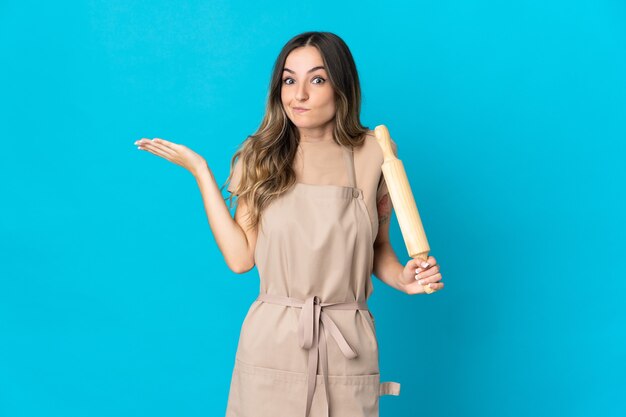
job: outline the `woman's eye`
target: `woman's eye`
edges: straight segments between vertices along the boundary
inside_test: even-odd
[[[320,84],[325,82],[326,80],[323,78],[319,76],[317,77],[316,77],[312,80],[314,81],[319,79],[321,81],[313,84]],[[293,79],[291,78],[285,78],[284,80],[283,78],[283,83],[289,85],[293,84],[293,82],[288,82],[289,80],[293,81]]]

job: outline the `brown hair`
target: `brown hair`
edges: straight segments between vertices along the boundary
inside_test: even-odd
[[[246,138],[231,160],[230,171],[226,183],[230,182],[237,158],[240,157],[242,164],[241,177],[236,190],[228,198],[231,208],[233,195],[247,199],[249,210],[249,225],[253,228],[257,227],[262,210],[273,200],[289,189],[296,181],[296,176],[292,166],[300,139],[298,129],[288,118],[281,101],[282,75],[285,62],[290,52],[296,48],[306,46],[314,46],[319,50],[335,93],[336,112],[333,139],[338,145],[359,147],[363,144],[368,128],[362,125],[360,121],[361,91],[356,65],[348,46],[339,36],[329,32],[304,32],[294,37],[286,43],[274,63],[267,100],[265,115],[257,131]]]

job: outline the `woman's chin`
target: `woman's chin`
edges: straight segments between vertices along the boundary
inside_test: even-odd
[[[332,120],[324,122],[312,121],[295,120],[291,122],[298,128],[301,129],[317,129],[322,128],[326,126],[330,123],[332,122]]]

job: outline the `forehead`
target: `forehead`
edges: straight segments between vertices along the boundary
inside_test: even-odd
[[[288,68],[294,71],[304,73],[313,67],[322,66],[324,65],[322,57],[318,49],[312,46],[307,46],[303,47],[298,47],[290,52],[286,59],[284,67]]]

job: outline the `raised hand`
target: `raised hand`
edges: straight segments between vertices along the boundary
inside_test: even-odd
[[[143,138],[133,143],[141,150],[146,150],[152,153],[178,165],[188,170],[195,176],[201,170],[207,168],[206,160],[201,156],[184,145],[178,144],[159,138],[154,138],[151,140],[147,138]]]

